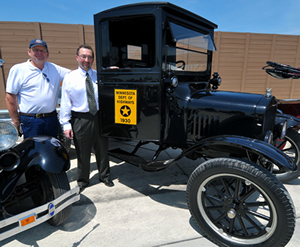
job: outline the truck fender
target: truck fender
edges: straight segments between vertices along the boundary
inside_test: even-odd
[[[221,157],[223,152],[234,153],[245,153],[245,150],[258,155],[264,157],[281,168],[288,171],[297,169],[295,164],[294,164],[293,160],[276,147],[266,142],[255,139],[240,136],[228,135],[220,135],[222,136],[217,136],[206,138],[198,142],[194,145],[187,149],[180,155],[181,157],[189,155],[196,151],[201,154],[206,155],[210,157]],[[220,151],[220,156],[217,155]],[[177,156],[176,161],[178,157]]]
[[[287,121],[287,128],[293,127],[299,125],[300,125],[300,119],[294,116],[289,115],[285,114],[276,114],[276,122]]]

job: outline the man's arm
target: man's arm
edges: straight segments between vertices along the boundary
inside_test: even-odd
[[[16,127],[19,133],[19,136],[23,135],[22,134],[20,127],[20,117],[19,119],[18,109],[17,98],[15,94],[7,93],[6,91],[6,95],[5,99],[8,110],[13,123]]]
[[[62,85],[61,94],[60,117],[60,122],[63,127],[64,132],[65,136],[69,139],[73,139],[73,133],[70,122],[69,121],[71,117],[71,113],[72,105],[71,101],[70,94],[67,87],[68,81],[67,77],[65,77],[65,78]]]

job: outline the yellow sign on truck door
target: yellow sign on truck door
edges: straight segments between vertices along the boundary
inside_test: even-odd
[[[137,123],[136,118],[137,120],[137,90],[119,89],[115,89],[115,123],[122,124],[136,125]]]

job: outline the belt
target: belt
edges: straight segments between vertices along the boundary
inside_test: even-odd
[[[57,114],[56,110],[50,113],[39,113],[35,114],[31,113],[27,113],[19,112],[20,115],[31,117],[39,118],[43,118],[52,116]]]
[[[71,113],[72,117],[76,118],[80,118],[93,120],[96,115],[92,115],[91,113],[87,112],[79,112],[71,111]]]

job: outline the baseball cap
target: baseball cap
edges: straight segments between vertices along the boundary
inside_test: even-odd
[[[48,52],[48,50],[47,43],[44,41],[40,39],[34,39],[30,41],[29,48],[32,48],[36,46],[44,46]]]

